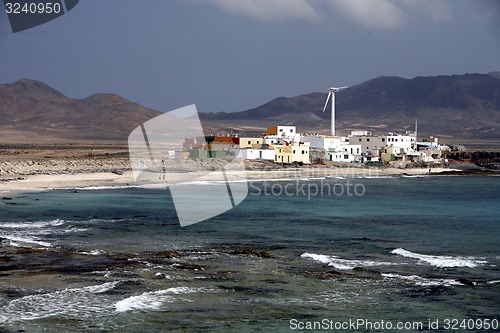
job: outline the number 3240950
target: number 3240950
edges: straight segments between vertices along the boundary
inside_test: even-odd
[[[42,2],[34,3],[26,3],[22,4],[14,2],[15,3],[5,3],[6,13],[9,14],[50,14],[54,13],[57,14],[61,12],[61,4],[56,2],[54,3],[40,3]]]

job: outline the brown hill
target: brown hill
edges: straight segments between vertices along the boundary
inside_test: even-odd
[[[381,77],[356,85],[337,93],[337,128],[342,135],[351,130],[365,129],[380,132],[412,129],[417,117],[420,135],[436,135],[453,142],[479,140],[491,142],[500,140],[500,72],[492,72],[488,74],[473,74],[415,78]],[[0,85],[0,142],[31,142],[60,140],[69,141],[97,141],[116,140],[124,142],[133,128],[162,113],[129,101],[115,94],[96,94],[83,99],[73,99],[38,81],[23,79],[14,83]],[[243,135],[262,132],[267,125],[284,124],[298,125],[300,131],[328,133],[330,113],[322,111],[326,93],[313,93],[289,98],[280,97],[256,108],[240,112],[228,113],[200,113],[206,135],[222,131],[237,132]]]
[[[2,134],[2,141],[15,141],[31,142],[39,140],[45,141],[59,139],[70,141],[126,140],[130,132],[137,126],[161,113],[129,101],[124,98],[114,94],[96,94],[83,99],[71,99],[54,89],[41,82],[27,79],[22,79],[14,83],[0,85],[0,130]]]
[[[400,131],[414,128],[415,119],[418,118],[419,132],[423,135],[432,135],[459,140],[467,139],[500,140],[500,76],[498,72],[487,74],[473,74],[431,77],[419,77],[411,79],[396,77],[381,77],[353,86],[338,93],[336,108],[338,131],[346,133],[351,130],[369,129],[376,132],[387,131]],[[274,124],[293,124],[299,126],[301,131],[328,131],[330,112],[322,112],[327,93],[312,93],[289,98],[281,97],[256,108],[240,112],[203,114],[203,119],[232,125],[236,123],[248,123],[255,126],[258,121],[264,126]]]

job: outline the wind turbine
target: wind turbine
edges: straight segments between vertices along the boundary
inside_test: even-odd
[[[331,105],[331,135],[334,136],[335,134],[335,94],[339,91],[347,88],[350,86],[345,86],[341,87],[330,87],[326,102],[325,103],[323,110],[324,113],[331,97],[332,100]]]

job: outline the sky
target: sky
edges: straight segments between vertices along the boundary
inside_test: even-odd
[[[328,86],[354,85],[379,76],[416,77],[500,71],[500,0],[490,0],[263,0],[81,0],[73,10],[50,22],[22,32],[12,33],[6,13],[0,10],[0,83],[11,83],[23,78],[38,80],[48,84],[71,98],[84,98],[95,93],[116,93],[130,100],[160,111],[168,111],[194,103],[200,112],[233,112],[254,108],[280,96],[290,97],[317,91],[327,91]]]

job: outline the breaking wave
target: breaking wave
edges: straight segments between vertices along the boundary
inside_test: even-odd
[[[394,280],[395,279],[414,284],[418,286],[425,286],[423,287],[432,286],[451,286],[464,285],[458,281],[453,279],[435,278],[425,278],[420,276],[414,275],[407,275],[391,274],[381,273],[382,277],[386,279]]]
[[[3,307],[0,307],[0,323],[16,322],[27,320],[33,320],[55,316],[60,317],[79,319],[84,318],[91,318],[112,310],[112,303],[108,301],[103,293],[114,288],[119,282],[115,281],[97,285],[79,288],[69,288],[51,293],[37,294],[26,296],[13,300]]]
[[[390,265],[400,265],[395,263],[367,260],[353,260],[343,259],[336,256],[331,256],[319,254],[304,253],[301,256],[302,258],[306,258],[321,262],[340,270],[350,270],[361,267],[385,266]]]
[[[169,288],[169,289],[150,292],[146,292],[140,295],[132,296],[122,300],[115,303],[114,307],[117,312],[123,312],[137,310],[156,310],[160,308],[165,303],[173,302],[177,299],[173,295],[184,294],[196,292],[202,290],[197,288],[179,287]]]
[[[449,256],[445,256],[427,255],[415,253],[406,250],[401,248],[397,248],[390,253],[402,256],[407,258],[416,259],[421,263],[425,263],[437,267],[441,268],[462,267],[466,267],[473,268],[483,264],[488,263],[482,258],[469,257],[455,256],[457,257]]]

